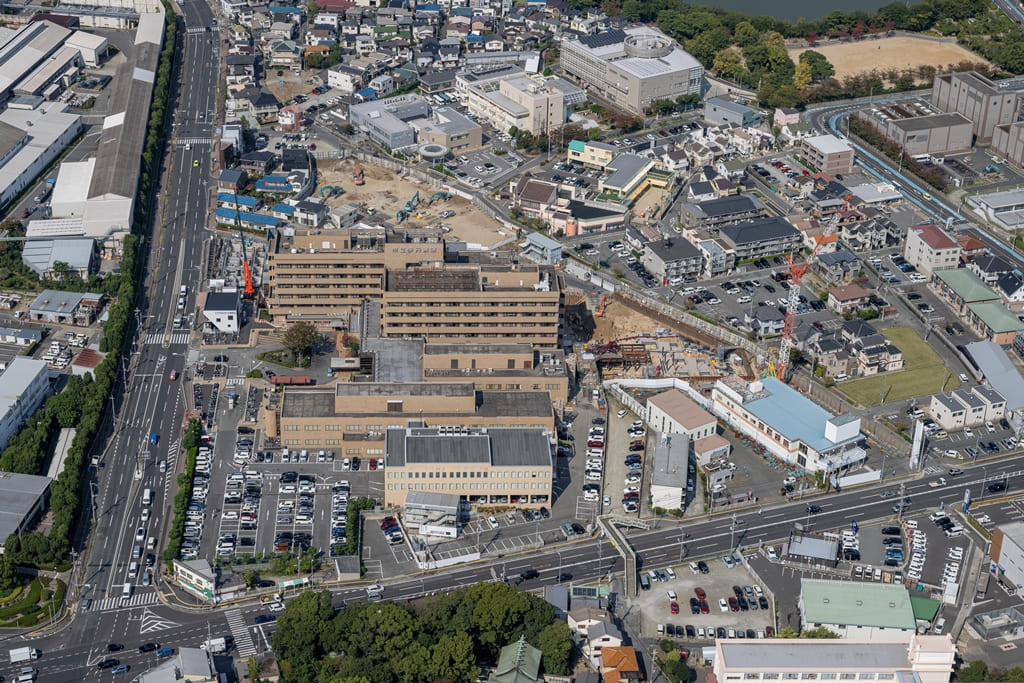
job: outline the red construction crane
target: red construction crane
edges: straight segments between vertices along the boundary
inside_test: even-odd
[[[790,288],[778,358],[774,375],[783,381],[788,381],[788,373],[791,353],[796,344],[794,333],[797,311],[800,301],[800,293],[803,277],[827,241],[825,238],[832,234],[835,225],[829,223],[824,231],[815,239],[815,245],[810,255],[803,263],[797,264],[793,258],[792,254],[787,254],[786,258],[790,273]],[[847,206],[850,197],[846,199]]]

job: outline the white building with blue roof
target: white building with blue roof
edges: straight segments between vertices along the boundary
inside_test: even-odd
[[[712,392],[712,411],[734,429],[753,439],[776,457],[790,464],[799,466],[811,473],[822,472],[827,476],[841,472],[865,460],[866,452],[859,445],[863,438],[860,418],[852,414],[835,416],[799,392],[775,378],[770,377],[747,383],[734,378],[727,378],[717,381]]]

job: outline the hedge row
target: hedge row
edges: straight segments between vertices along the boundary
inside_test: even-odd
[[[173,510],[174,516],[168,534],[167,543],[162,557],[168,564],[179,556],[183,537],[186,514],[192,493],[196,461],[201,430],[201,426],[198,420],[190,419],[181,445],[186,451],[185,470],[178,475],[177,483],[179,488],[175,496]]]
[[[99,430],[107,405],[107,399],[115,387],[121,352],[131,324],[136,292],[134,282],[141,276],[143,236],[148,233],[150,201],[154,194],[165,138],[165,117],[175,51],[177,46],[177,20],[170,5],[163,0],[168,21],[165,28],[165,43],[160,55],[157,80],[154,89],[146,142],[140,162],[139,181],[132,232],[123,242],[121,274],[115,301],[110,307],[99,349],[108,354],[91,377],[69,379],[68,387],[59,395],[52,397],[28,419],[26,425],[0,457],[0,469],[27,474],[41,474],[57,427],[74,426],[77,430],[66,459],[64,469],[51,486],[50,504],[53,515],[53,525],[48,536],[35,532],[9,537],[5,548],[19,564],[41,567],[66,563],[71,547],[71,535],[81,509],[80,485],[92,443]]]
[[[32,581],[27,595],[21,600],[9,606],[0,609],[0,620],[7,620],[19,615],[31,613],[38,610],[38,604],[41,598],[42,592],[42,585],[38,578]]]

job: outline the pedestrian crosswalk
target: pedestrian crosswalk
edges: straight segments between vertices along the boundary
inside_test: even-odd
[[[234,377],[230,378],[227,378],[225,382],[225,386],[244,385],[244,378],[240,377]]]
[[[202,138],[179,138],[175,141],[178,146],[193,145],[209,145],[213,143],[213,139],[208,137],[204,137]]]
[[[240,610],[234,609],[226,612],[225,617],[232,634],[237,651],[237,655],[242,658],[255,654],[257,650],[248,627]]]
[[[200,26],[194,26],[192,27],[188,27],[186,33],[189,34],[193,34],[206,33],[211,31],[210,27]]]
[[[159,600],[155,591],[150,590],[146,592],[137,592],[127,599],[123,599],[119,596],[105,598],[99,603],[99,611],[106,611],[157,604]]]
[[[188,345],[191,340],[191,335],[187,332],[177,332],[170,335],[170,345]],[[144,339],[144,344],[163,344],[167,336],[163,333],[148,333]]]

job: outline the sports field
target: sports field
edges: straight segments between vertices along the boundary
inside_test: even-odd
[[[885,72],[891,70],[901,70],[926,65],[935,65],[941,72],[945,66],[965,61],[986,62],[982,57],[953,42],[945,42],[910,36],[894,36],[817,46],[812,48],[825,56],[835,69],[835,76],[840,79],[850,75],[873,71]],[[789,49],[789,56],[795,63],[804,49]]]
[[[885,373],[868,378],[850,381],[836,385],[840,392],[856,403],[866,407],[956,389],[961,385],[955,374],[948,369],[939,355],[912,329],[899,327],[880,331],[886,338],[904,353],[904,370]]]

